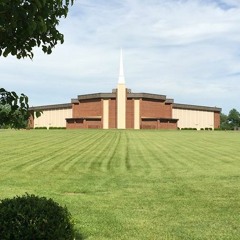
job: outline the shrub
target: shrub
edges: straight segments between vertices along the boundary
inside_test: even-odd
[[[0,238],[6,240],[32,239],[37,240],[43,239],[46,240],[70,240],[74,239],[74,225],[70,214],[66,207],[62,207],[51,199],[47,199],[44,197],[38,197],[38,196],[26,194],[20,197],[18,196],[11,199],[5,199],[1,200],[0,205]]]
[[[197,130],[197,128],[181,128],[181,130]]]
[[[36,127],[33,129],[47,129],[47,127]]]
[[[58,129],[58,130],[62,129],[66,129],[66,127],[49,127],[49,130],[53,130]]]

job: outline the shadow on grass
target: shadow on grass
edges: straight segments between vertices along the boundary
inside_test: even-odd
[[[87,237],[82,234],[83,233],[76,232],[75,236],[75,240],[83,240],[87,238]]]

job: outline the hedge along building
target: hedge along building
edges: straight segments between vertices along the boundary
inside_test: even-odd
[[[174,103],[174,99],[169,99],[164,95],[145,93],[132,93],[131,90],[126,88],[123,67],[122,51],[121,50],[120,61],[120,67],[119,78],[117,88],[108,93],[99,93],[80,95],[76,98],[72,99],[71,103],[52,105],[33,107],[29,109],[33,112],[30,122],[30,127],[65,127],[68,129],[95,128],[106,129],[166,129],[189,128],[219,128],[220,124],[220,108]],[[34,111],[42,111],[42,115],[38,118],[34,117]]]

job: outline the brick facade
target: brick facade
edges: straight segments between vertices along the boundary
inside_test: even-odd
[[[220,112],[214,112],[214,128],[220,128]]]
[[[209,121],[214,122],[214,128],[218,128],[220,125],[220,115],[221,109],[214,107],[209,107],[197,106],[182,104],[175,104],[172,99],[167,99],[165,95],[161,95],[144,93],[131,93],[131,90],[126,89],[126,118],[125,116],[126,129],[177,129],[178,125],[178,118],[182,118],[186,119],[188,118],[186,114],[175,118],[173,116],[174,109],[179,109],[185,111],[192,110],[202,112],[213,112],[213,117]],[[100,93],[83,95],[79,95],[77,99],[72,99],[72,103],[70,104],[51,105],[39,107],[32,107],[32,112],[39,110],[43,110],[68,108],[72,110],[71,116],[65,117],[66,121],[66,129],[75,129],[94,128],[99,129],[103,128],[104,101],[105,103],[105,119],[109,117],[105,124],[106,128],[113,129],[117,129],[117,91],[114,89],[112,93]],[[33,115],[29,118],[29,126],[34,128],[34,120]]]
[[[103,114],[103,103],[102,99],[88,99],[86,100],[82,100],[76,103],[76,102],[72,103],[72,110],[73,108],[72,114],[72,118],[70,118],[66,119],[66,128],[69,129],[76,129],[93,128],[97,129],[98,128],[103,128],[102,116]]]
[[[87,100],[82,100],[78,103],[77,104],[73,104],[73,118],[81,117],[96,116],[102,116],[103,114],[103,105],[101,99],[91,99]]]
[[[116,128],[117,126],[117,118],[116,103],[116,99],[110,99],[109,102],[109,128],[112,129]]]
[[[101,119],[83,119],[77,118],[75,119],[68,119],[67,121],[66,128],[69,129],[82,129],[89,128],[96,129],[100,129],[102,128],[102,124]]]
[[[172,116],[171,105],[167,104],[163,101],[161,101],[150,99],[142,99],[140,103],[141,104],[140,108],[141,114],[141,116],[147,117],[151,117],[155,118],[159,117],[166,118],[171,118]]]
[[[141,129],[177,129],[177,119],[169,119],[155,118],[153,119],[142,119],[141,124]]]
[[[126,128],[129,129],[133,129],[134,127],[134,99],[127,99],[126,106]]]

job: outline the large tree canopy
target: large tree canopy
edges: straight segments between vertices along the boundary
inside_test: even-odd
[[[50,54],[55,46],[58,42],[63,43],[63,35],[56,28],[61,17],[66,17],[68,12],[69,5],[73,3],[74,0],[0,0],[0,57],[2,54],[5,58],[10,54],[20,59],[21,58],[28,57],[33,58],[33,48],[37,46],[41,46],[44,53]]]
[[[66,17],[68,12],[68,7],[73,4],[74,0],[0,0],[0,56],[6,57],[10,54],[17,57],[18,59],[26,57],[33,58],[33,48],[41,46],[44,53],[51,54],[52,50],[58,42],[63,43],[63,35],[56,28],[61,17]],[[29,117],[28,104],[28,97],[23,94],[19,96],[14,92],[7,91],[3,88],[0,87],[0,127],[5,126],[16,128],[21,128],[25,126]]]

